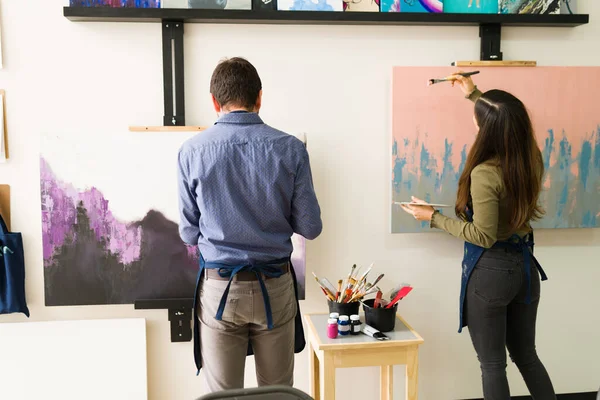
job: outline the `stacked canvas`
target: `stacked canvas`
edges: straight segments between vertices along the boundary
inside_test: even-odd
[[[434,13],[439,13],[443,12],[444,4],[441,0],[381,0],[381,12],[406,12],[427,13],[429,12]]]
[[[556,14],[561,12],[561,0],[279,0],[278,5],[278,10],[291,11],[358,11],[362,12],[369,11],[423,13],[471,13],[484,14],[507,13],[532,14]]]
[[[559,14],[561,7],[561,0],[444,0],[444,13],[491,13],[514,14]]]
[[[560,14],[561,0],[499,0],[499,9],[500,13],[511,14]]]
[[[103,7],[126,8],[161,8],[160,0],[70,0],[70,7]]]
[[[380,0],[343,0],[343,10],[347,12],[380,12]]]
[[[180,8],[203,9],[244,9],[251,10],[251,0],[162,0],[162,8]]]
[[[574,0],[278,0],[255,0],[255,8],[263,10],[296,11],[363,12],[396,12],[419,13],[465,13],[488,14],[500,13],[505,14],[547,14],[576,13]],[[252,9],[252,0],[86,0],[70,0],[70,7],[121,7],[144,8],[185,8],[208,9]]]
[[[444,0],[444,13],[470,13],[489,14],[493,14],[498,13],[499,9],[499,4],[498,0]]]
[[[278,0],[277,5],[278,10],[287,11],[343,11],[344,8],[342,0]],[[371,1],[369,0],[362,0],[365,1]]]
[[[207,9],[251,9],[251,0],[161,0],[74,0],[70,0],[70,7],[101,7],[124,8],[184,8]]]

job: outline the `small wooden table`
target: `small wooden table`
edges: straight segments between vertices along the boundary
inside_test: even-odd
[[[323,368],[323,384],[324,400],[335,400],[335,369],[372,366],[379,366],[381,375],[380,382],[381,400],[393,400],[393,365],[406,365],[406,400],[416,400],[418,395],[418,348],[424,341],[419,334],[415,331],[399,316],[395,325],[395,331],[384,333],[391,339],[386,341],[378,341],[366,335],[348,336],[331,339],[327,338],[327,324],[328,314],[308,314],[304,316],[307,327],[307,341],[309,346],[311,395],[315,400],[321,400],[320,368]],[[365,318],[361,316],[363,323]]]

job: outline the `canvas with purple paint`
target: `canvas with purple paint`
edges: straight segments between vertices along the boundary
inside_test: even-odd
[[[497,68],[481,68],[481,73],[475,76],[475,82],[481,90],[502,89],[512,93],[523,101],[530,113],[537,139],[543,155],[545,170],[541,203],[546,212],[544,218],[534,223],[534,228],[589,228],[600,227],[600,113],[594,93],[588,89],[600,85],[600,67],[549,67]],[[430,78],[446,76],[457,70],[450,67],[395,67],[393,72],[392,133],[392,213],[391,226],[393,233],[430,231],[428,224],[416,221],[393,202],[407,201],[413,195],[432,203],[454,204],[459,178],[464,166],[468,151],[476,135],[476,129],[473,123],[473,103],[465,99],[460,90],[449,83],[441,83],[427,87],[426,83]],[[452,209],[440,209],[442,213],[454,214]]]
[[[133,180],[138,175],[129,163],[118,166],[118,161],[107,162],[97,150],[65,152],[58,149],[77,148],[62,141],[53,141],[44,145],[45,151],[40,160],[40,172],[45,305],[51,306],[118,304],[132,304],[137,299],[183,298],[193,296],[198,268],[199,254],[196,246],[184,245],[179,236],[178,225],[169,215],[177,215],[175,174],[165,174],[164,180],[173,179],[172,191],[155,188],[155,207],[151,198],[137,189]],[[300,300],[305,298],[305,239],[295,234],[292,238],[293,247],[292,262],[298,279]],[[144,160],[133,161],[144,171]],[[99,181],[98,187],[90,184],[95,180]],[[73,171],[68,176],[64,171]],[[161,179],[152,179],[155,183]]]

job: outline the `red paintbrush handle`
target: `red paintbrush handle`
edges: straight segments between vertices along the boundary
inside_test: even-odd
[[[412,289],[412,287],[406,286],[408,287],[403,287],[397,294],[392,301],[388,304],[386,308],[390,308],[394,306],[397,302],[406,296]]]

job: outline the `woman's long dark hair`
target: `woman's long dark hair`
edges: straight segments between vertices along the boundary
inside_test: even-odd
[[[470,195],[471,173],[475,167],[487,161],[496,161],[501,169],[505,190],[505,200],[508,206],[510,231],[514,232],[530,221],[541,218],[544,212],[538,203],[544,168],[541,152],[536,142],[531,121],[527,111],[522,102],[511,94],[501,90],[491,90],[484,93],[475,104],[475,119],[479,127],[479,132],[467,158],[464,169],[459,180],[455,212],[458,217],[466,219],[465,209],[472,206],[472,200]]]

